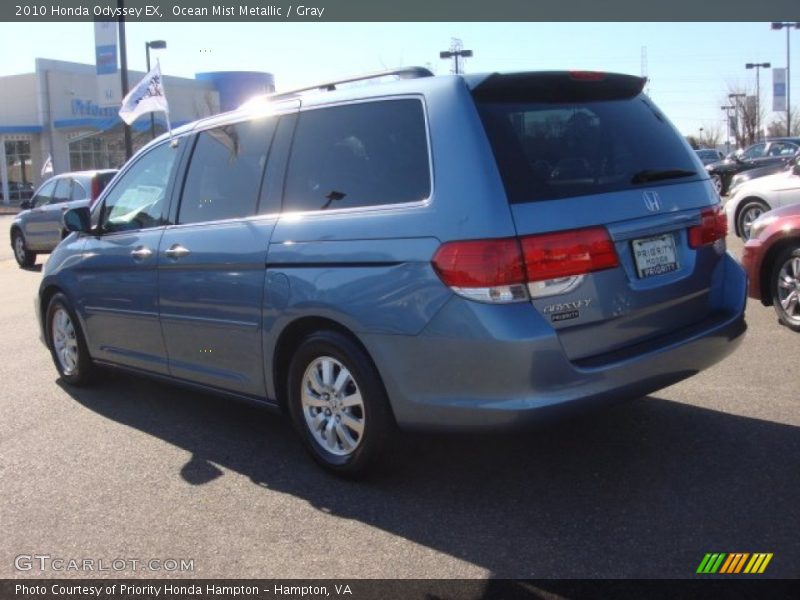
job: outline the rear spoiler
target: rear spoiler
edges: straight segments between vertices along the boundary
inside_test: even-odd
[[[495,73],[489,75],[464,77],[476,101],[493,102],[537,102],[542,103],[585,102],[634,98],[641,93],[647,80],[646,78],[623,74],[582,71],[555,71],[551,72],[527,72],[503,74]]]

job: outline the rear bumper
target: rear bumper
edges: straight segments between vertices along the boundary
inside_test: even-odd
[[[525,304],[488,306],[453,297],[420,336],[367,335],[363,338],[382,375],[399,426],[408,429],[463,431],[490,431],[520,427],[592,405],[646,395],[691,376],[721,360],[737,348],[747,327],[744,320],[746,278],[740,266],[726,254],[714,285],[715,312],[701,322],[616,353],[577,362],[568,361],[552,328]]]

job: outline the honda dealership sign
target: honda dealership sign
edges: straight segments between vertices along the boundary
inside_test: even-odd
[[[120,78],[117,66],[117,31],[116,22],[111,21],[101,22],[97,21],[95,25],[96,69],[98,89],[97,104],[101,107],[118,107],[121,102]]]
[[[786,70],[783,68],[773,68],[773,111],[779,112],[782,111],[786,111]]]

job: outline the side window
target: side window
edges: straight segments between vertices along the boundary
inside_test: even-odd
[[[72,183],[72,179],[68,177],[63,177],[58,180],[52,199],[49,204],[56,204],[69,201],[71,192]]]
[[[766,144],[759,144],[752,146],[745,151],[742,158],[750,159],[762,157],[765,155],[766,148]]]
[[[189,166],[178,215],[178,223],[183,224],[246,217],[256,213],[259,191],[269,148],[275,129],[276,119],[266,118],[221,127],[202,132],[198,136]]]
[[[50,202],[58,180],[52,179],[44,184],[35,195],[32,200],[32,206],[39,207],[46,205]]]
[[[164,217],[167,187],[176,164],[178,149],[165,142],[140,157],[124,174],[105,197],[99,216],[99,221],[102,231],[107,232],[131,230],[155,227],[166,223]]]
[[[283,205],[283,211],[308,211],[402,203],[426,199],[431,193],[427,140],[423,109],[420,101],[411,99],[377,101],[305,111],[300,114],[289,163]]]
[[[71,198],[72,201],[79,200],[83,200],[87,198],[88,194],[82,182],[76,179],[72,181],[73,183]]]

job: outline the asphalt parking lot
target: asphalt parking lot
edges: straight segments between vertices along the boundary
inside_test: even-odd
[[[41,554],[68,559],[194,559],[194,571],[178,574],[185,577],[424,578],[551,577],[691,577],[706,552],[774,552],[764,577],[800,577],[800,378],[798,366],[800,336],[778,325],[773,310],[750,301],[747,314],[749,329],[745,343],[732,357],[700,375],[652,395],[573,420],[519,434],[487,437],[406,435],[398,443],[391,471],[365,483],[343,482],[323,472],[307,458],[285,418],[257,408],[121,374],[106,376],[95,388],[76,390],[60,385],[47,350],[39,343],[32,302],[42,273],[17,268],[6,238],[0,247],[0,511],[0,577],[87,576],[93,573],[16,570],[15,556]],[[170,576],[165,571],[99,572],[92,576]],[[0,217],[0,230],[5,237],[12,217]],[[738,254],[741,244],[729,239],[732,253]]]

